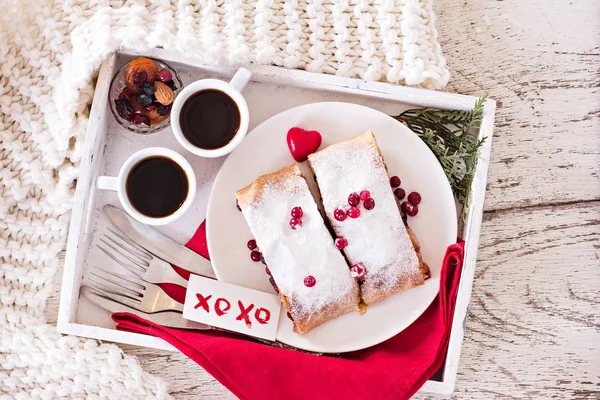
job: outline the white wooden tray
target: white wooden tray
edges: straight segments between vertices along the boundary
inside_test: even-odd
[[[174,350],[172,346],[158,338],[115,330],[109,314],[79,296],[79,289],[87,267],[102,259],[91,244],[96,231],[106,223],[100,212],[105,203],[118,204],[116,193],[96,191],[93,183],[98,175],[116,175],[121,164],[133,152],[143,147],[160,146],[171,148],[187,156],[187,152],[177,143],[169,128],[153,135],[140,135],[129,132],[119,125],[110,113],[108,95],[111,78],[119,68],[140,53],[122,51],[111,56],[101,65],[91,111],[69,230],[57,328],[61,333],[155,348]],[[252,80],[243,92],[250,109],[250,129],[279,112],[303,104],[322,101],[342,101],[365,105],[393,115],[410,108],[426,107],[457,110],[472,110],[476,97],[426,90],[268,66],[249,66],[253,74]],[[494,100],[486,100],[479,136],[488,138],[481,149],[475,178],[472,185],[473,196],[467,219],[459,235],[466,241],[465,260],[457,300],[447,357],[438,380],[429,380],[420,391],[447,395],[451,394],[454,387],[474,274],[492,140],[495,105]],[[212,182],[224,159],[206,159],[186,156],[195,170],[199,185],[195,203],[184,219],[158,229],[181,243],[187,242],[205,216],[208,198]],[[143,55],[163,59],[177,70],[184,84],[203,78],[209,77],[227,80],[233,76],[234,70],[200,64],[178,53],[156,49]]]

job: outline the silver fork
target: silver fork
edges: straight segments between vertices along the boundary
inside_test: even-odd
[[[174,300],[158,286],[144,281],[135,277],[116,274],[102,269],[98,267],[89,268],[88,274],[86,275],[87,285],[103,293],[108,297],[118,302],[140,311],[147,313],[154,313],[164,311],[174,311],[183,312],[183,305]]]
[[[108,232],[104,232],[99,238],[96,246],[113,260],[133,274],[147,282],[156,284],[169,283],[187,287],[188,281],[182,278],[172,267],[169,263],[155,256],[123,234],[109,227]]]

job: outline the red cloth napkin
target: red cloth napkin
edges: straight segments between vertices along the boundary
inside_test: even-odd
[[[336,357],[324,355],[320,356],[266,345],[235,334],[221,331],[188,331],[163,327],[129,313],[116,313],[112,316],[119,330],[152,335],[164,339],[201,366],[241,399],[313,399],[344,400],[357,398],[364,399],[409,399],[441,366],[445,358],[462,267],[464,243],[457,243],[447,249],[441,272],[439,295],[421,317],[401,333],[377,346]],[[207,257],[205,234],[202,226],[187,246]]]

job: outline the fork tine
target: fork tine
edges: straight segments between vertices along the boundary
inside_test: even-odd
[[[103,278],[108,279],[112,279],[118,282],[117,284],[126,288],[133,290],[135,290],[130,287],[133,285],[141,291],[145,290],[147,283],[142,279],[137,276],[128,275],[124,275],[111,271],[106,270],[97,266],[93,266],[92,271],[98,271],[104,274]]]
[[[132,252],[135,252],[139,257],[144,259],[150,262],[153,257],[151,253],[141,246],[132,240],[124,234],[108,226],[108,231],[112,233],[112,234],[116,236],[131,247]]]
[[[133,299],[118,293],[115,293],[107,289],[102,285],[90,280],[84,285],[94,290],[99,295],[106,298],[122,304],[139,310],[141,306],[141,302],[138,297],[138,299]]]
[[[133,277],[127,277],[103,270],[99,267],[95,267],[91,269],[88,278],[92,279],[93,277],[96,282],[105,286],[110,290],[118,294],[123,294],[130,297],[143,297],[143,293],[145,288],[143,281]]]
[[[144,272],[149,265],[145,260],[137,260],[130,256],[120,249],[106,240],[100,237],[99,241],[101,242],[112,250],[112,252],[105,248],[99,244],[97,245],[101,250],[115,261],[124,266],[127,264],[131,267],[135,268]],[[117,259],[117,255],[121,257],[121,259]]]

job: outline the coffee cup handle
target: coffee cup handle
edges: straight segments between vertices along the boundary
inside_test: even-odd
[[[96,187],[97,189],[118,191],[119,185],[119,180],[117,177],[107,176],[99,176],[96,180]]]
[[[247,69],[242,67],[238,70],[230,81],[229,83],[239,91],[242,92],[245,87],[249,81],[251,77],[252,73]]]

